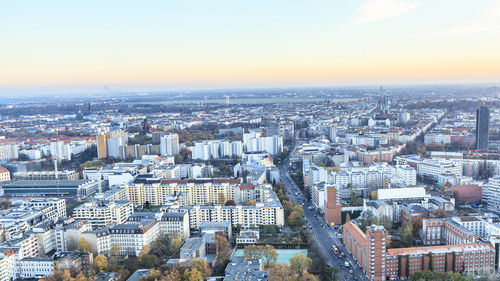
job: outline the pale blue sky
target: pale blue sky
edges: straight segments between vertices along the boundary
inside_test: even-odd
[[[0,12],[0,93],[87,91],[102,91],[104,85],[123,90],[149,90],[193,88],[291,86],[322,86],[352,84],[471,82],[497,81],[500,68],[500,1],[482,0],[427,0],[271,1],[109,1],[27,1],[3,1]]]

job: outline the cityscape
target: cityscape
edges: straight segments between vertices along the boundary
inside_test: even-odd
[[[73,4],[57,1],[7,4],[0,23],[6,27],[5,40],[10,43],[0,47],[0,161],[0,281],[333,281],[352,280],[373,281],[396,280],[488,281],[500,280],[500,110],[499,57],[500,8],[498,1],[444,1],[440,4],[406,0],[366,0],[353,3],[264,3],[174,3],[129,3],[114,1]],[[434,14],[455,5],[455,10],[446,16]],[[456,20],[466,14],[471,18],[458,26]],[[414,21],[421,16],[427,17],[428,23]],[[427,40],[435,46],[421,45]]]

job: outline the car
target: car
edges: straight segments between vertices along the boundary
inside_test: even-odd
[[[353,274],[353,270],[348,271],[352,274]]]

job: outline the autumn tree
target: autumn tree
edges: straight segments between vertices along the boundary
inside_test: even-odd
[[[195,268],[194,268],[190,270],[189,269],[184,272],[183,277],[183,281],[202,281],[203,279],[202,273],[200,272]]]
[[[347,222],[351,221],[351,218],[349,213],[347,213],[345,218],[345,222]]]
[[[180,271],[175,267],[173,267],[167,271],[163,272],[162,276],[160,277],[159,281],[177,281],[182,280],[182,275]]]
[[[139,253],[138,258],[139,262],[146,254],[148,254],[150,250],[150,247],[147,245],[144,245]]]
[[[102,254],[100,254],[96,256],[94,260],[94,265],[97,269],[100,272],[104,272],[108,266],[107,257]]]
[[[247,205],[250,206],[256,206],[256,202],[257,204],[256,200],[249,200],[248,202],[247,200]]]
[[[79,242],[78,243],[77,250],[83,252],[90,252],[90,245],[84,238],[80,238]]]
[[[290,257],[290,267],[300,276],[302,276],[312,264],[312,259],[308,258],[308,257],[301,253],[302,254],[295,253],[291,259]]]
[[[194,259],[190,267],[197,270],[202,274],[203,278],[207,278],[211,274],[211,270],[206,260],[200,259]]]
[[[226,237],[222,235],[218,234],[216,236],[215,234],[216,244],[216,264],[224,264],[228,262],[230,258],[229,245],[229,243]]]
[[[278,264],[270,268],[269,275],[269,281],[295,281],[298,279],[294,276],[296,275],[294,271],[288,266],[284,264]]]
[[[271,245],[265,245],[263,251],[263,255],[266,266],[268,266],[272,263],[274,263],[276,262],[278,257],[278,253],[276,249]]]
[[[218,198],[218,204],[220,205],[224,205],[226,201],[226,199],[224,193],[220,192],[219,191]]]

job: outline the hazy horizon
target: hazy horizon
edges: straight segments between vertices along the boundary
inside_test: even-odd
[[[2,30],[0,49],[0,95],[79,93],[106,92],[105,87],[122,91],[141,91],[226,88],[321,87],[343,85],[359,85],[484,83],[497,82],[500,73],[500,2],[491,0],[468,1],[464,0],[448,1],[390,0],[322,1],[309,2],[297,1],[255,1],[244,3],[229,1],[201,1],[179,2],[151,1],[146,4],[132,1],[89,1],[74,3],[58,0],[48,1],[17,1],[6,3],[0,12],[0,26]]]

